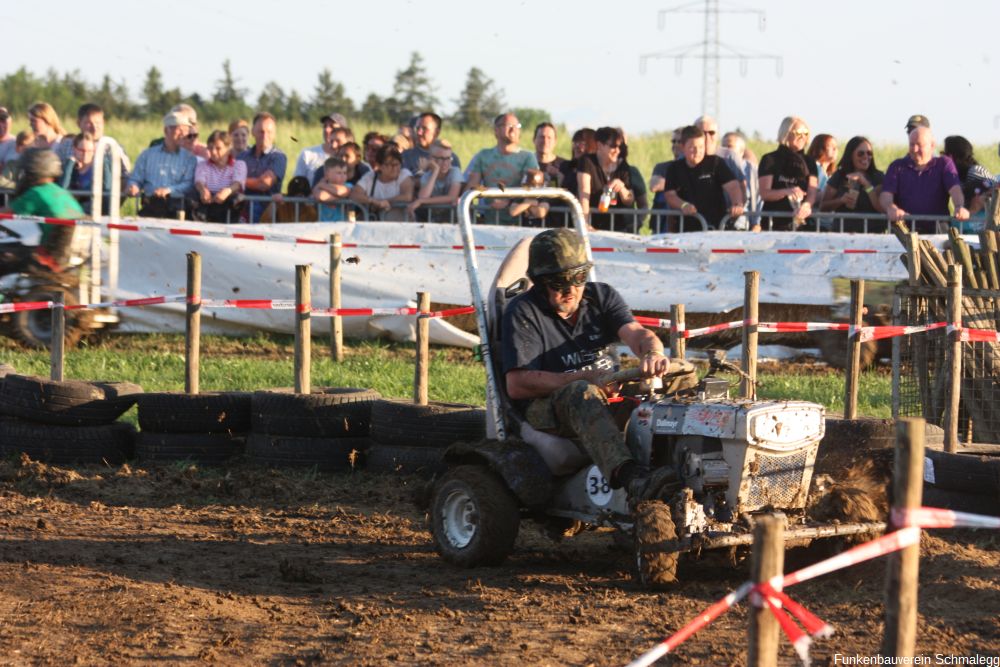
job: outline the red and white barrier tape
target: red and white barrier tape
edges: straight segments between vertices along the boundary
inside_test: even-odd
[[[891,513],[893,524],[906,527],[935,528],[985,528],[1000,529],[1000,517],[981,515],[936,508],[921,507],[912,509],[894,508]]]
[[[683,330],[683,338],[690,338],[707,335],[727,330],[740,328],[753,322],[747,321],[733,321],[731,322],[713,325],[696,329]]]
[[[847,331],[850,325],[846,323],[797,322],[759,322],[757,328],[758,332],[763,333],[791,333],[821,331]]]
[[[646,327],[666,329],[670,329],[672,325],[671,321],[666,319],[661,319],[652,317],[635,315],[634,318],[636,322]]]
[[[770,591],[780,591],[789,586],[896,551],[920,542],[920,527],[906,527],[856,547],[830,558],[789,574],[777,576],[759,588],[751,582],[746,582],[734,591],[712,605],[673,635],[629,664],[628,667],[646,667],[679,645],[689,637],[733,606],[752,591],[757,590],[763,593]]]
[[[653,648],[629,663],[627,667],[647,667],[655,662],[661,657],[674,649],[698,631],[713,621],[748,595],[754,587],[753,582],[745,582],[741,586],[707,608],[695,618],[671,636]]]
[[[52,301],[30,302],[13,302],[0,304],[0,313],[19,312],[23,311],[52,309],[61,307],[67,310],[79,310],[116,307],[133,307],[183,302],[187,299],[182,295],[147,297],[141,298],[84,304],[59,304]]]
[[[19,312],[36,310],[51,309],[55,306],[55,302],[51,301],[44,301],[42,302],[20,302],[0,303],[0,314],[5,313]]]
[[[302,244],[329,245],[329,239],[315,239],[276,233],[251,233],[227,231],[223,229],[196,229],[192,227],[167,227],[149,224],[140,224],[133,219],[128,222],[108,223],[100,221],[80,220],[19,215],[5,213],[0,215],[0,220],[18,218],[51,225],[95,227],[134,232],[158,232],[172,235]],[[884,254],[897,255],[898,251],[854,248],[842,249],[778,248],[760,249],[733,247],[716,247],[705,249],[685,249],[674,247],[642,247],[628,248],[599,246],[590,248],[593,253],[662,254],[695,254],[732,255],[767,254],[790,255],[817,254]],[[460,251],[464,249],[462,244],[371,244],[346,242],[341,244],[342,248],[382,250],[439,250]],[[511,249],[507,245],[490,246],[476,246],[477,250],[507,252]]]
[[[938,322],[924,325],[902,326],[870,326],[856,327],[852,325],[849,330],[848,337],[852,338],[856,336],[863,342],[932,331],[948,326],[946,322]]]
[[[948,333],[952,333],[956,331],[960,331],[960,340],[964,342],[1000,342],[1000,333],[994,330],[965,328],[950,323],[947,328]]]
[[[805,667],[809,667],[810,662],[809,651],[812,639],[796,625],[787,614],[779,605],[779,599],[766,595],[763,600],[777,620],[780,627],[786,636]]]

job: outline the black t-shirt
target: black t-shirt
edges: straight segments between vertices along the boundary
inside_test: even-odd
[[[590,188],[589,199],[591,211],[591,224],[595,229],[612,231],[611,224],[612,220],[610,214],[602,214],[597,212],[602,194],[610,180],[619,179],[635,196],[636,192],[632,169],[625,159],[620,161],[609,177],[600,165],[596,154],[586,154],[580,158],[577,168],[578,174],[590,174]],[[619,231],[632,231],[634,216],[614,216],[614,228]],[[627,205],[616,199],[612,199],[611,208],[632,208],[633,204]],[[645,190],[643,186],[643,195]]]
[[[808,190],[810,176],[818,178],[818,167],[815,160],[810,159],[803,152],[796,152],[784,145],[779,145],[777,150],[762,157],[759,164],[758,173],[759,177],[772,176],[772,189],[781,189],[799,186],[804,192]],[[791,211],[793,207],[785,197],[777,201],[765,202],[761,209],[775,211]]]
[[[613,370],[615,365],[608,347],[619,339],[618,332],[621,327],[634,321],[630,310],[618,292],[606,283],[586,283],[576,322],[572,324],[558,315],[549,304],[546,289],[538,285],[512,300],[505,310],[502,323],[503,361],[504,373],[517,369],[555,372],[574,372],[595,369]]]
[[[675,191],[680,198],[693,204],[711,227],[717,227],[722,218],[727,212],[727,205],[723,185],[736,179],[732,171],[721,157],[707,154],[702,162],[694,167],[689,166],[685,158],[681,158],[669,163],[665,176],[665,191]]]
[[[826,188],[832,189],[837,197],[844,195],[848,189],[847,175],[855,170],[849,172],[843,169],[838,169],[827,181]],[[869,195],[859,188],[859,195],[855,208],[851,209],[843,205],[834,210],[838,212],[877,213]],[[865,172],[865,177],[870,183],[873,188],[880,186],[884,178],[884,173],[874,169]]]

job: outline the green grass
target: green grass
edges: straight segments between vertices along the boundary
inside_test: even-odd
[[[180,391],[184,385],[184,339],[178,335],[109,335],[100,343],[67,351],[64,376],[68,379],[136,381],[148,391]],[[293,340],[287,336],[260,335],[243,339],[203,336],[200,378],[201,390],[251,390],[293,386]],[[343,364],[333,363],[324,339],[314,339],[311,374],[313,386],[349,386],[375,389],[387,397],[412,397],[415,352],[413,345],[380,341],[350,341]],[[844,374],[810,366],[792,366],[788,372],[776,373],[766,366],[761,370],[759,393],[761,398],[808,400],[823,404],[832,412],[843,412]],[[473,361],[471,351],[432,347],[429,375],[429,393],[431,400],[482,405],[485,399],[485,373],[480,362]],[[890,417],[890,379],[886,372],[862,373],[858,412],[871,417]],[[6,340],[0,343],[0,363],[11,363],[20,373],[49,376],[49,357],[46,351],[27,351]]]

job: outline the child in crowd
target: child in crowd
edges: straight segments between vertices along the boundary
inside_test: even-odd
[[[234,159],[231,144],[231,138],[228,132],[223,130],[216,130],[211,133],[206,144],[208,158],[197,165],[195,172],[195,186],[199,199],[199,204],[195,212],[195,220],[215,222],[239,222],[238,214],[236,208],[247,179],[247,166],[243,161]]]
[[[408,206],[408,211],[413,219],[419,222],[453,222],[453,212],[450,207],[454,207],[458,200],[464,179],[461,170],[452,165],[452,146],[448,141],[439,139],[431,143],[429,163],[420,176],[420,187],[417,198]]]
[[[318,213],[320,222],[342,221],[346,219],[345,208],[340,202],[348,197],[354,184],[348,183],[347,176],[348,166],[344,159],[332,157],[326,160],[324,164],[324,176],[313,189],[312,196],[319,202]]]

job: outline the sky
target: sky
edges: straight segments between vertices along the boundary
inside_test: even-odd
[[[95,83],[106,73],[127,83],[136,98],[147,70],[154,65],[162,71],[165,86],[210,95],[226,58],[251,102],[270,79],[307,97],[320,70],[327,66],[358,106],[369,93],[390,94],[395,72],[406,67],[411,51],[421,52],[445,114],[452,112],[470,67],[479,67],[503,89],[508,106],[543,108],[568,127],[615,125],[637,134],[666,130],[692,122],[702,111],[702,62],[688,58],[678,67],[674,60],[650,59],[641,73],[640,56],[701,42],[706,30],[702,13],[667,13],[660,30],[658,11],[692,2],[640,0],[554,2],[451,0],[348,2],[304,0],[226,2],[173,0],[165,5],[127,0],[48,0],[44,5],[9,0],[0,5],[4,52],[0,73],[7,74],[24,65],[34,72],[77,69]],[[814,131],[844,137],[863,133],[878,142],[905,143],[905,120],[915,112],[928,116],[937,138],[960,133],[979,145],[1000,139],[1000,88],[995,79],[1000,61],[994,30],[1000,23],[1000,1],[844,0],[833,2],[750,0],[737,4],[720,1],[719,40],[743,53],[781,56],[781,73],[771,60],[733,61],[721,62],[719,121],[723,131],[737,127],[772,141],[783,116],[802,115]],[[762,9],[763,22],[754,14],[724,12],[728,9]],[[76,15],[90,22],[93,37],[89,39]]]

